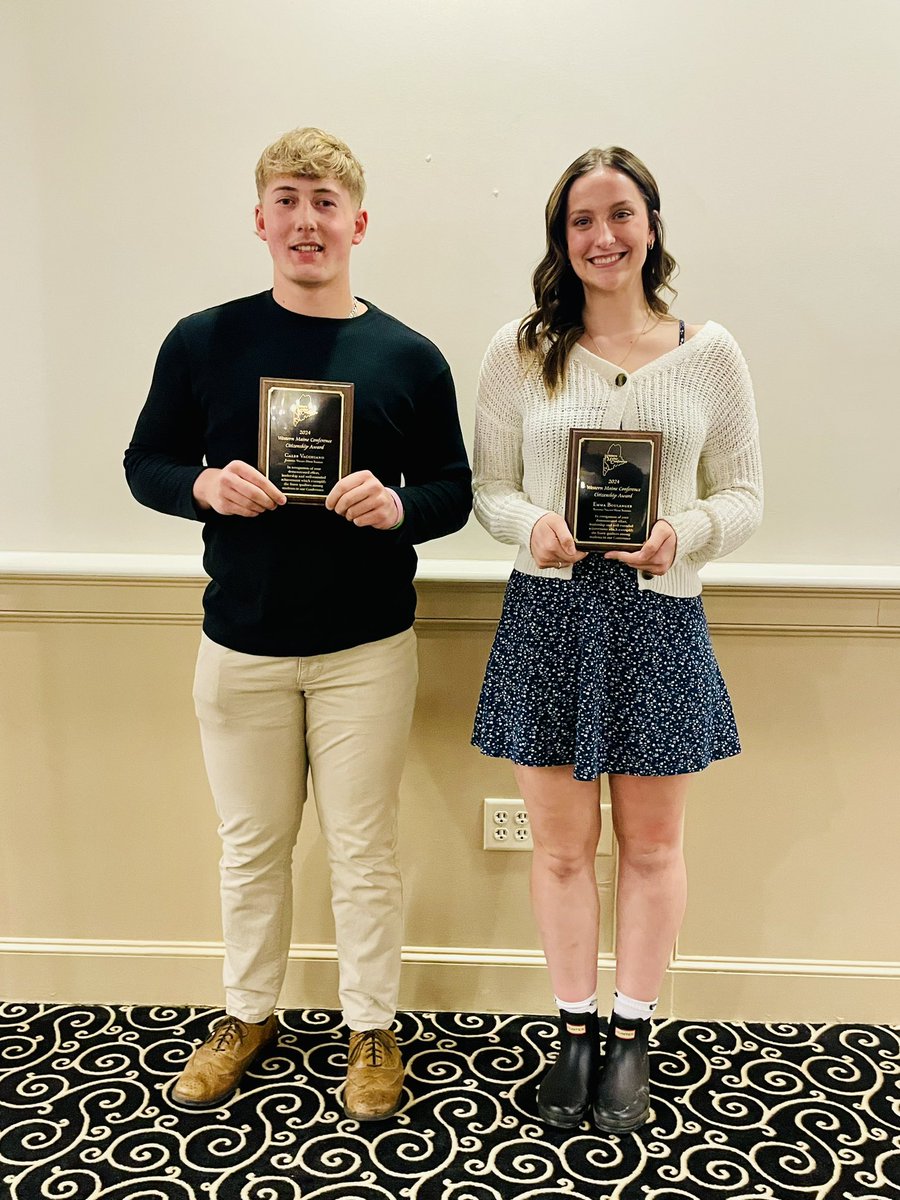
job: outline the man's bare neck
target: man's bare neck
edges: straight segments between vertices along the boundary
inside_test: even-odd
[[[363,306],[356,302],[348,284],[340,289],[304,288],[286,286],[283,281],[276,281],[273,287],[273,296],[277,303],[292,312],[303,315],[336,319],[357,315]],[[352,312],[356,303],[356,313]]]

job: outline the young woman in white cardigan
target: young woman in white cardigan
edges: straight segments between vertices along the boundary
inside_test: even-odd
[[[589,149],[562,174],[546,207],[547,250],[533,277],[535,309],[526,319],[502,327],[487,349],[478,388],[474,480],[476,516],[496,539],[519,546],[478,707],[473,742],[487,755],[511,758],[533,833],[532,901],[561,1018],[559,1056],[540,1084],[537,1106],[545,1122],[575,1128],[592,1108],[595,1125],[608,1132],[636,1130],[649,1115],[648,1048],[650,1021],[685,908],[686,884],[681,831],[690,775],[740,750],[730,702],[712,650],[701,602],[698,568],[744,543],[762,517],[762,489],[757,424],[748,369],[734,338],[718,324],[688,325],[671,315],[662,295],[677,265],[664,247],[658,188],[646,166],[629,151]],[[663,433],[658,518],[640,550],[585,554],[577,549],[563,516],[569,428],[655,430]],[[602,1062],[598,1047],[597,991],[599,904],[594,865],[600,830],[600,778],[607,773],[619,852],[615,997]]]

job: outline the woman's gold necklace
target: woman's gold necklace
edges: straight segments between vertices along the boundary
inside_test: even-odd
[[[646,317],[643,326],[638,334],[632,339],[625,357],[621,362],[617,364],[623,370],[637,343],[648,329],[649,322],[653,312],[648,308]],[[597,348],[601,358],[606,358],[594,335],[588,332],[588,336]],[[653,329],[658,323],[658,319],[654,324]]]

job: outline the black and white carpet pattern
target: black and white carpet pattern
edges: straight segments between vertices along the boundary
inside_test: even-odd
[[[518,1200],[900,1200],[900,1030],[885,1027],[657,1022],[652,1047],[653,1114],[649,1123],[634,1135],[601,1135],[587,1126],[568,1132],[549,1130],[535,1116],[536,1085],[554,1051],[555,1025],[548,1017],[406,1013],[399,1018],[399,1034],[408,1068],[405,1107],[388,1122],[362,1125],[343,1117],[338,1094],[345,1066],[345,1036],[336,1012],[287,1011],[278,1045],[252,1068],[238,1093],[219,1110],[180,1109],[170,1098],[170,1084],[216,1014],[208,1010],[0,1003],[0,1196],[19,1200]]]

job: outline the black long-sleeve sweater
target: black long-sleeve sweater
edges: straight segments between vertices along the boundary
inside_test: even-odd
[[[371,304],[363,315],[347,320],[307,317],[288,311],[266,291],[189,316],[178,323],[161,347],[149,394],[124,459],[127,479],[135,498],[152,509],[204,522],[204,567],[211,579],[204,596],[204,631],[214,642],[244,653],[278,656],[306,656],[344,649],[396,634],[412,625],[415,609],[415,544],[453,532],[465,523],[471,504],[471,476],[460,429],[452,378],[446,361],[432,343]],[[250,519],[200,510],[192,497],[193,482],[205,466],[222,468],[235,458],[256,465],[259,422],[259,380],[263,377],[354,382],[354,404],[351,471],[367,469],[401,496],[405,521],[395,532],[360,528],[320,506],[287,505]]]

